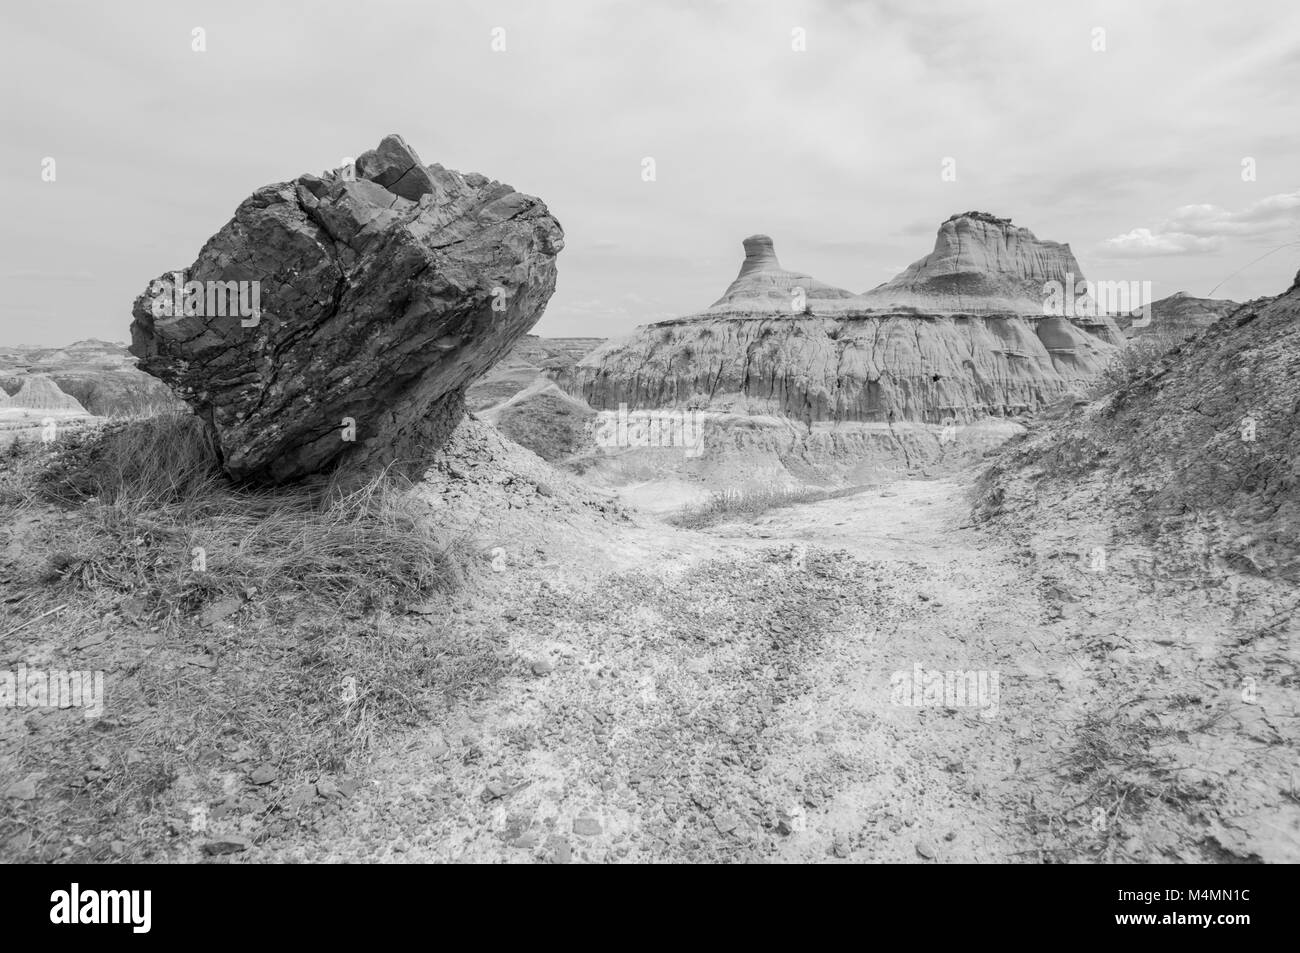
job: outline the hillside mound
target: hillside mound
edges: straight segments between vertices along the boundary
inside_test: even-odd
[[[63,392],[50,377],[40,374],[23,376],[19,389],[10,398],[9,405],[12,409],[36,412],[45,412],[62,415],[86,415],[87,411],[76,399]]]
[[[1241,307],[1230,319],[1216,322],[1199,338],[1172,349],[1102,401],[1044,427],[992,468],[983,511],[996,514],[1027,482],[1035,487],[1038,505],[1050,508],[1099,486],[1107,508],[1131,516],[1158,539],[1175,532],[1204,534],[1207,555],[1219,566],[1300,582],[1300,285],[1293,285],[1285,294]]]
[[[1148,338],[1158,338],[1175,343],[1196,335],[1240,307],[1240,303],[1226,299],[1196,298],[1183,292],[1179,292],[1151,303],[1148,323],[1136,324],[1128,317],[1117,319],[1118,324],[1126,337],[1133,340]]]
[[[1006,445],[976,493],[974,519],[990,530],[1012,537],[1028,560],[1023,583],[1050,604],[1054,650],[1079,661],[1059,676],[1061,706],[1079,705],[1083,724],[1060,754],[1050,784],[1072,804],[1092,804],[1105,835],[1121,841],[1136,819],[1159,837],[1165,857],[1188,859],[1190,843],[1212,861],[1294,862],[1300,855],[1300,813],[1294,787],[1295,743],[1300,734],[1300,688],[1293,678],[1300,662],[1300,285],[1277,297],[1247,304],[1153,362],[1135,365],[1117,390]],[[1116,803],[1122,803],[1122,825],[1109,819]]]
[[[596,413],[584,403],[566,394],[553,382],[547,379],[538,379],[502,403],[479,413],[480,418],[496,427],[505,436],[549,462],[560,462],[587,447],[589,436],[588,422]]]
[[[466,406],[472,412],[484,411],[506,401],[540,381],[549,380],[548,372],[561,372],[579,361],[603,342],[602,338],[546,338],[528,333],[507,354],[466,390]]]

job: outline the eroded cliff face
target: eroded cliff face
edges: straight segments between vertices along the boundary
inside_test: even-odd
[[[974,315],[850,314],[834,317],[718,316],[653,325],[622,341],[607,343],[559,377],[566,390],[598,409],[695,406],[741,413],[778,413],[801,421],[886,422],[893,420],[968,423],[987,416],[1008,416],[1037,409],[1090,382],[1113,353],[1113,348],[1062,318],[1033,320],[1019,315]]]
[[[744,241],[746,256],[740,274],[721,300],[704,313],[641,328],[630,337],[606,343],[575,366],[555,374],[562,387],[597,409],[677,407],[695,407],[739,413],[780,414],[798,421],[967,423],[986,417],[1006,417],[1035,410],[1085,386],[1102,371],[1124,339],[1111,317],[1045,317],[1043,284],[1083,278],[1067,245],[1037,240],[1030,231],[978,212],[951,218],[941,226],[935,252],[870,294],[856,296],[780,267],[770,238],[755,235]]]
[[[887,282],[860,296],[868,305],[882,307],[913,307],[932,312],[970,311],[1041,314],[1044,300],[1043,284],[1050,281],[1066,282],[1069,275],[1082,281],[1082,271],[1068,244],[1039,240],[1029,229],[1012,225],[1009,221],[977,211],[953,216],[939,227],[933,251]]]

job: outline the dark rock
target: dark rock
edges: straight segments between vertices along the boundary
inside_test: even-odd
[[[421,163],[416,153],[395,135],[358,159],[356,182],[340,172],[265,186],[240,205],[231,221],[209,241],[179,279],[196,292],[187,313],[175,314],[174,275],[163,275],[135,301],[131,348],[144,370],[168,383],[208,424],[229,475],[261,482],[286,482],[345,463],[356,470],[392,463],[415,473],[463,416],[463,390],[497,361],[538,320],[555,287],[555,257],[563,246],[562,230],[541,201],[498,183]],[[248,282],[240,311],[217,307],[235,294],[221,293],[207,282]]]
[[[203,851],[210,855],[223,855],[247,851],[252,845],[248,839],[235,835],[230,835],[206,842],[202,846]]]

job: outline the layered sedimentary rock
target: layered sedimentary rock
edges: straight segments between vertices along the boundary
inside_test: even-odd
[[[719,300],[708,309],[712,313],[742,313],[756,311],[772,311],[796,314],[810,312],[818,305],[831,305],[853,298],[852,292],[820,282],[805,273],[783,269],[777,258],[772,239],[765,235],[753,235],[743,240],[745,257],[738,275]]]
[[[905,271],[899,278],[865,296],[810,295],[808,313],[791,314],[783,286],[775,280],[757,285],[777,289],[767,296],[747,290],[766,275],[782,275],[769,240],[746,240],[746,265],[724,299],[704,313],[644,327],[626,339],[607,343],[569,370],[556,375],[564,388],[596,408],[700,407],[743,413],[778,413],[802,422],[967,422],[988,416],[1005,416],[1034,411],[1091,382],[1114,355],[1122,338],[1112,318],[1045,316],[1041,289],[1048,280],[1083,279],[1068,246],[1039,242],[1027,231],[977,213],[952,218],[941,227],[935,253]]]
[[[1179,342],[1196,335],[1241,306],[1238,302],[1226,299],[1209,299],[1192,297],[1182,291],[1151,303],[1148,323],[1138,324],[1128,319],[1119,320],[1119,324],[1126,337],[1134,340],[1153,337],[1165,339],[1171,342]]]
[[[912,307],[930,314],[967,311],[1042,315],[1045,297],[1044,286],[1047,282],[1081,281],[1084,275],[1068,244],[1039,240],[1030,230],[984,212],[969,212],[952,216],[939,227],[933,251],[904,270],[900,275],[860,296],[867,306],[885,308]]]
[[[125,345],[88,338],[63,347],[0,347],[0,387],[16,391],[28,375],[45,374],[66,394],[73,397],[92,415],[103,416],[144,414],[185,407],[163,382],[138,370],[135,359]]]
[[[207,242],[194,263],[177,277],[165,274],[136,300],[131,345],[143,369],[167,382],[209,424],[231,476],[274,483],[295,479],[344,463],[358,467],[394,462],[415,469],[442,443],[463,413],[463,390],[505,354],[538,319],[554,288],[563,231],[541,201],[483,176],[424,165],[401,137],[391,135],[349,169],[266,186],[240,205],[231,221]],[[238,284],[240,308],[220,308],[222,290],[233,303]]]
[[[76,399],[63,392],[53,380],[45,375],[35,374],[22,377],[21,386],[9,399],[7,406],[12,409],[36,412],[48,412],[63,415],[86,415],[87,411]]]
[[[1032,321],[1020,316],[935,316],[862,314],[835,318],[750,316],[658,324],[624,341],[607,344],[559,377],[569,391],[598,409],[696,406],[742,413],[777,413],[803,421],[969,421],[985,416],[1004,416],[1027,412],[1054,401],[1094,378],[1114,349],[1063,320],[1040,334]]]

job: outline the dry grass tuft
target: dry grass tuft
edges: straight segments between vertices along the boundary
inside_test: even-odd
[[[77,711],[33,710],[5,742],[4,784],[41,772],[40,795],[0,821],[0,855],[22,860],[126,860],[186,855],[204,835],[190,829],[189,812],[211,809],[255,842],[307,824],[332,801],[312,791],[354,772],[378,740],[394,730],[423,725],[452,699],[486,691],[519,663],[498,645],[458,632],[451,619],[468,573],[467,541],[446,539],[406,481],[385,474],[351,490],[332,483],[267,490],[235,486],[221,474],[216,449],[193,417],[176,415],[105,423],[93,431],[0,450],[0,522],[14,529],[8,562],[0,565],[6,600],[0,606],[0,658],[34,667],[104,671],[107,714],[93,722]],[[275,779],[258,785],[250,779],[258,766],[272,766]]]
[[[875,488],[875,485],[853,487],[837,490],[829,490],[818,488],[796,487],[772,483],[750,490],[727,490],[713,493],[705,503],[686,507],[666,521],[672,525],[693,529],[699,529],[727,521],[750,519],[777,508],[844,497]]]

